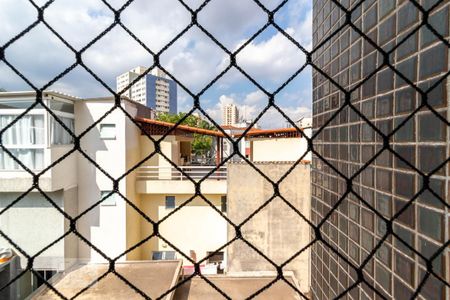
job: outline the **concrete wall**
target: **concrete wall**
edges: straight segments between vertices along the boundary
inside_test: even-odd
[[[40,193],[33,192],[28,194],[13,206],[3,213],[0,217],[0,222],[1,230],[17,245],[30,256],[34,255],[59,238],[69,229],[69,224],[61,213],[46,200]],[[69,267],[74,262],[77,257],[77,239],[74,235],[70,235],[57,243],[39,255],[34,262],[35,269],[52,269],[63,270]],[[66,191],[50,192],[46,193],[54,202],[59,208],[73,216],[76,211],[76,188]],[[3,209],[19,197],[22,193],[0,193],[0,209]],[[6,239],[0,237],[0,247],[11,247],[15,249]],[[16,249],[17,254],[21,257],[21,266],[26,267],[27,261],[21,253]]]
[[[306,153],[308,148],[307,140],[303,138],[255,138],[251,139],[252,149],[251,153],[252,157],[252,161],[258,162],[279,161],[281,162],[286,161],[296,161]],[[311,153],[307,153],[303,160],[311,161]]]
[[[280,198],[276,197],[244,225],[241,230],[244,238],[276,263],[281,264],[310,242],[310,226],[286,204]],[[246,218],[272,197],[274,192],[271,184],[261,176],[247,164],[228,164],[228,217],[236,224],[243,222]],[[310,214],[310,165],[298,165],[280,185],[280,193],[309,220]],[[274,267],[242,241],[236,241],[227,248],[228,266],[228,273],[250,271],[275,271]],[[285,267],[285,271],[293,271],[299,283],[301,290],[305,292],[309,292],[309,251],[305,251]],[[285,163],[255,163],[257,167],[272,180],[279,178],[290,168],[291,164]],[[228,225],[228,239],[235,238],[235,229]]]
[[[227,242],[227,224],[220,214],[213,210],[202,198],[197,198],[172,215],[160,225],[160,233],[163,236],[187,255],[193,250],[196,252],[198,261],[205,257],[207,251],[212,251],[216,250]],[[165,195],[141,195],[141,205],[142,209],[152,220],[157,221],[162,219],[175,209],[165,209]],[[142,259],[151,259],[152,251],[172,251],[171,247],[160,239],[152,238],[150,241],[144,244],[141,251]],[[142,218],[141,227],[142,240],[153,233],[152,225]],[[221,205],[221,195],[205,195],[220,211]],[[177,195],[175,199],[177,207],[190,198],[193,195]],[[189,265],[188,261],[184,259],[183,265]]]

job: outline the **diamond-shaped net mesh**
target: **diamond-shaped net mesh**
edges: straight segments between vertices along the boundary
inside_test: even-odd
[[[151,298],[115,269],[118,260],[153,238],[159,238],[193,264],[195,271],[157,298],[161,299],[194,277],[199,277],[227,299],[231,297],[200,271],[201,264],[237,240],[242,241],[276,269],[278,275],[247,298],[255,298],[277,282],[283,281],[302,297],[309,298],[284,275],[283,268],[304,251],[311,250],[311,289],[313,298],[322,299],[343,298],[408,298],[435,299],[449,297],[448,248],[449,241],[448,214],[449,167],[448,94],[449,2],[420,0],[390,1],[315,0],[313,12],[313,47],[310,51],[277,23],[274,16],[288,4],[286,0],[270,8],[261,1],[254,0],[255,8],[267,16],[267,22],[233,52],[222,43],[197,20],[214,0],[205,1],[195,9],[182,0],[177,0],[191,16],[191,22],[158,51],[154,51],[122,22],[122,16],[134,1],[130,0],[118,8],[102,0],[114,16],[114,21],[78,51],[47,22],[45,14],[59,0],[51,0],[40,6],[30,0],[37,13],[35,21],[0,47],[0,60],[36,92],[35,102],[16,118],[0,130],[0,148],[33,178],[30,188],[1,211],[0,216],[33,191],[39,192],[64,218],[70,228],[64,235],[49,243],[33,254],[29,254],[0,227],[0,235],[28,260],[27,268],[3,286],[2,291],[30,271],[60,298],[67,298],[33,268],[36,258],[69,235],[74,235],[109,262],[109,269],[95,280],[96,283],[112,273],[143,298]],[[302,161],[307,153],[297,160],[281,178],[274,180],[262,171],[239,150],[240,139],[270,110],[278,111],[300,134],[301,129],[275,101],[276,96],[307,67],[313,68],[313,135],[307,138],[309,152],[313,154],[311,218],[307,218],[280,193],[280,184]],[[160,138],[156,139],[125,110],[121,95],[154,68],[160,68],[185,92],[193,99],[192,109]],[[123,180],[155,155],[160,155],[188,181],[195,185],[195,194],[160,221],[153,220],[122,193],[119,187]],[[228,163],[234,157],[239,157],[274,187],[272,197],[240,223],[233,222],[202,194],[202,183]],[[198,180],[164,155],[160,143],[196,111],[204,115],[233,146],[232,153]],[[195,261],[160,233],[160,225],[196,197],[200,198],[225,219],[236,234],[227,243],[200,261]],[[44,91],[76,68],[82,68],[115,97],[114,106],[77,135],[43,100]],[[149,138],[155,150],[117,177],[106,170],[81,147],[84,137],[111,113],[123,114]],[[263,93],[269,101],[239,139],[234,139],[223,130],[201,105],[201,97],[233,67]],[[37,107],[41,107],[73,137],[73,148],[38,173],[34,173],[25,162],[3,143],[3,139],[9,129]],[[69,215],[41,188],[43,175],[74,153],[78,153],[113,184],[112,192],[76,216]],[[109,256],[78,231],[77,222],[113,194],[117,194],[134,212],[147,221],[153,230],[149,236],[117,255]],[[276,263],[243,236],[242,227],[275,199],[281,200],[311,228],[311,241],[283,263]],[[84,54],[114,28],[121,28],[149,54],[154,64],[120,92],[116,92],[85,62]],[[193,28],[207,36],[212,43],[229,56],[228,65],[197,92],[190,89],[161,64],[161,57],[181,37]],[[306,62],[271,92],[237,63],[239,54],[264,31],[270,26],[287,38]],[[39,88],[9,60],[5,52],[37,26],[44,26],[65,46],[75,59],[69,67]],[[74,299],[92,287],[92,283],[76,293]]]

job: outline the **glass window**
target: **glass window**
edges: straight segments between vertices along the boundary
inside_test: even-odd
[[[50,100],[50,109],[62,112],[73,114],[74,112],[74,104],[56,100]]]
[[[43,145],[45,141],[44,115],[26,115],[21,117],[15,123],[4,132],[2,140],[3,144],[7,146],[12,145],[18,146],[35,145]],[[13,122],[19,115],[0,115],[0,130],[4,129],[7,126]]]
[[[173,260],[176,258],[176,254],[175,251],[153,251],[152,254],[152,260]]]
[[[431,113],[426,113],[428,114],[423,114],[419,116],[419,135],[420,141],[443,141],[445,140],[447,125],[443,122],[435,115]],[[446,118],[444,115],[443,117],[445,120]]]
[[[36,102],[33,100],[3,100],[3,98],[0,102],[0,109],[26,109],[33,105]],[[35,109],[42,108],[42,105],[38,104],[38,105],[33,108]]]
[[[54,145],[63,145],[72,144],[74,140],[71,134],[63,128],[61,124],[58,122],[52,117],[50,118],[51,122],[51,126],[50,128],[51,132],[50,137],[51,135],[51,144]],[[58,118],[73,134],[74,132],[74,120],[75,119],[58,116]]]
[[[227,196],[221,196],[221,211],[225,213],[227,212]]]
[[[109,196],[107,195],[111,193],[111,191],[101,191],[101,199],[104,199],[101,203],[100,205],[103,206],[116,206],[117,200],[116,202],[118,195],[115,193],[114,193]],[[108,198],[105,198],[106,197]]]
[[[423,207],[419,207],[418,215],[419,219],[419,232],[420,232],[428,236],[437,240],[442,240],[442,233],[443,221],[442,214],[429,209]]]
[[[414,283],[414,262],[407,258],[403,255],[399,253],[395,252],[395,270],[398,276],[400,276],[400,277],[411,285],[415,284]]]
[[[32,170],[42,170],[44,167],[44,149],[28,149],[24,148],[22,149],[8,149],[14,157],[20,161],[27,167]],[[23,168],[7,153],[0,148],[0,170],[23,170]]]
[[[114,124],[100,124],[100,135],[101,139],[116,139],[116,125]]]
[[[390,293],[391,289],[391,273],[381,266],[381,264],[377,263],[376,266],[376,280],[386,291]]]
[[[171,209],[175,208],[175,196],[166,196],[165,199],[165,205],[166,209]]]
[[[419,146],[419,160],[421,172],[422,171],[426,173],[430,172],[440,165],[445,161],[446,153],[445,155],[446,147],[444,146]],[[437,171],[438,174],[443,174],[445,168],[442,168]]]

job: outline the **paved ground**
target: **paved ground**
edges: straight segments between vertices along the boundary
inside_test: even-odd
[[[236,277],[210,276],[206,278],[210,280],[232,299],[245,299],[254,293],[256,290],[261,288],[275,278],[273,277]],[[175,293],[174,300],[192,300],[215,299],[225,299],[222,295],[215,290],[201,278],[196,277],[179,287]],[[287,284],[281,281],[277,281],[276,283],[253,299],[266,300],[271,300],[276,299],[280,300],[301,299],[293,289]]]
[[[153,299],[161,295],[171,287],[177,279],[179,275],[181,264],[179,261],[153,261],[148,262],[120,263],[116,264],[116,271],[131,282],[134,285]],[[64,275],[61,279],[53,284],[55,288],[67,298],[73,297],[82,289],[90,284],[107,271],[108,266],[104,264],[89,264],[80,266]],[[109,274],[80,295],[77,299],[122,299],[131,300],[143,298],[135,292],[114,274]],[[32,299],[61,299],[53,291],[43,288],[36,293]]]

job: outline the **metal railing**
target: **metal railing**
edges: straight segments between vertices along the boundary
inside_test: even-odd
[[[208,176],[206,180],[227,180],[227,169],[225,166],[217,168],[216,166],[181,166],[177,168],[179,169],[169,166],[143,166],[138,168],[137,179],[140,180],[178,180],[182,181],[185,180],[189,180],[188,176],[195,180],[201,180],[210,173],[213,172],[212,174]]]

